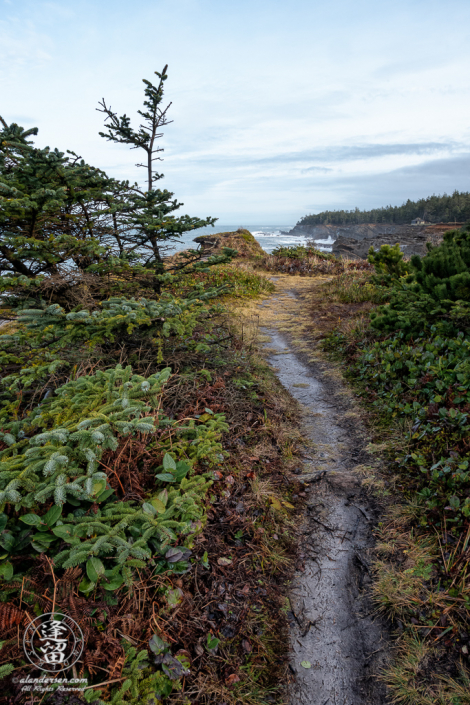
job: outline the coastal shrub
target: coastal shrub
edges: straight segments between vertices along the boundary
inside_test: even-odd
[[[154,140],[168,120],[162,103],[166,66],[156,86],[145,80],[144,126],[134,131],[127,116],[118,117],[104,102],[100,104],[109,124],[105,138],[144,149],[148,166],[146,187],[113,179],[70,152],[36,148],[30,138],[38,133],[0,120],[0,315],[11,322],[0,334],[0,618],[6,632],[57,604],[82,625],[85,636],[95,647],[84,656],[84,676],[91,681],[108,680],[115,685],[103,695],[106,702],[139,702],[166,697],[187,671],[165,648],[164,659],[146,662],[147,652],[121,646],[115,636],[116,622],[108,623],[105,647],[99,638],[108,614],[103,607],[120,605],[127,621],[150,625],[155,599],[170,592],[172,576],[190,572],[193,541],[206,525],[211,468],[225,459],[220,436],[229,429],[222,415],[205,403],[203,413],[183,413],[176,418],[162,408],[164,395],[172,376],[164,357],[179,347],[197,369],[204,367],[204,356],[217,348],[219,330],[208,332],[208,321],[222,309],[210,302],[230,288],[222,275],[216,285],[205,279],[212,266],[231,261],[229,248],[201,263],[202,252],[192,251],[175,264],[165,266],[161,247],[185,233],[216,222],[214,218],[175,217],[180,205],[169,191],[155,188],[162,175],[153,172],[152,162],[158,149]],[[4,641],[17,671],[24,665],[16,639]],[[179,410],[198,404],[194,385]],[[137,599],[135,583],[145,584],[143,603]],[[183,276],[194,277],[183,291],[179,282]],[[127,363],[140,359],[138,373]]]
[[[372,278],[367,270],[360,270],[356,271],[350,269],[332,278],[332,280],[326,284],[326,289],[333,299],[345,303],[361,303],[365,302],[380,303],[384,302],[384,293],[382,288],[377,286],[373,283]]]
[[[337,332],[330,337],[326,346],[350,356],[352,347],[356,350],[350,359],[351,371],[371,407],[386,424],[394,421],[405,424],[404,443],[407,450],[397,461],[418,494],[429,520],[440,524],[444,514],[450,526],[463,526],[470,517],[470,447],[468,440],[470,433],[470,339],[461,333],[455,337],[444,337],[435,330],[430,334],[410,341],[400,334],[370,343],[356,341],[353,345],[344,335]]]
[[[409,419],[412,428],[406,439],[412,450],[401,462],[411,474],[412,482],[431,513],[440,519],[445,512],[450,522],[460,523],[470,516],[469,475],[470,447],[467,440],[470,432],[470,338],[468,334],[470,294],[470,226],[464,229],[447,231],[441,246],[428,246],[428,254],[422,258],[414,255],[408,268],[398,248],[382,247],[378,253],[370,253],[369,260],[376,268],[376,280],[382,278],[382,285],[376,288],[390,298],[390,303],[371,312],[371,324],[377,338],[380,333],[388,334],[385,339],[379,338],[373,343],[354,341],[354,373],[368,397],[369,403],[381,416],[391,419]],[[350,353],[350,344],[342,334],[336,332],[328,342],[328,346]],[[388,276],[388,287],[383,281]]]
[[[437,246],[428,245],[428,253],[422,258],[416,255],[411,258],[411,270],[409,275],[395,280],[389,286],[390,303],[371,313],[371,324],[375,329],[385,332],[402,331],[408,337],[418,335],[436,325],[443,335],[455,335],[460,330],[470,330],[470,225],[461,230],[453,230],[446,232],[442,243]],[[390,253],[385,256],[387,264],[379,259],[376,266],[379,274],[383,273],[383,268],[390,267]],[[401,262],[397,259],[395,272],[400,272]]]
[[[255,264],[265,270],[301,276],[342,272],[346,267],[343,261],[335,257],[333,254],[322,252],[311,246],[298,245],[286,247],[281,245],[271,253],[266,255]]]
[[[251,232],[243,228],[239,228],[236,232],[241,237],[248,243],[255,243],[256,239],[255,238]]]
[[[144,351],[155,366],[164,362],[164,341],[173,342],[173,346],[184,345],[185,349],[201,354],[208,353],[210,349],[201,338],[194,335],[195,329],[220,310],[220,304],[207,306],[206,301],[215,297],[222,289],[202,288],[182,299],[165,293],[157,301],[150,299],[130,299],[115,297],[103,302],[93,311],[83,310],[67,312],[57,304],[47,305],[43,303],[41,308],[21,310],[18,315],[16,330],[0,335],[0,423],[19,413],[30,398],[34,398],[51,377],[61,379],[68,370],[78,363],[86,365],[94,359],[113,364],[117,350],[132,359],[137,349]],[[54,380],[49,387],[49,391],[58,385]]]
[[[371,247],[368,254],[368,262],[374,266],[376,274],[374,278],[374,282],[381,285],[391,285],[392,281],[405,276],[410,272],[411,267],[409,263],[404,261],[402,252],[398,243],[394,246],[386,245],[382,245],[380,250],[376,251]]]
[[[274,249],[271,254],[276,257],[280,257],[292,259],[302,259],[315,256],[321,260],[335,261],[337,258],[331,253],[327,253],[310,246],[298,245],[294,245],[290,246],[279,246]]]
[[[194,532],[201,530],[204,514],[203,499],[210,482],[206,476],[188,477],[194,464],[203,460],[216,460],[222,449],[218,439],[227,427],[220,414],[214,414],[205,422],[190,420],[175,424],[158,410],[162,388],[171,376],[168,368],[147,378],[133,374],[130,367],[124,369],[118,365],[115,369],[80,378],[64,385],[21,421],[4,422],[0,438],[7,447],[0,452],[0,509],[4,511],[7,504],[14,508],[13,514],[3,515],[1,546],[8,552],[7,563],[0,564],[0,575],[7,570],[9,557],[31,551],[53,553],[55,565],[70,568],[86,562],[89,581],[82,584],[81,591],[88,592],[102,576],[105,589],[116,589],[131,580],[132,568],[141,567],[159,554],[164,565],[176,563],[189,555],[185,549],[169,552],[180,537],[183,545]],[[101,459],[105,451],[117,451],[121,438],[143,434],[163,458],[163,465],[155,464],[154,493],[141,505],[131,502],[117,502]],[[171,428],[177,433],[177,442],[170,444],[165,439],[165,431]],[[89,514],[91,504],[96,508]],[[33,510],[24,514],[23,509]]]
[[[236,266],[228,265],[221,265],[206,272],[192,272],[181,276],[178,284],[178,288],[192,293],[200,290],[204,292],[215,290],[218,295],[225,294],[239,296],[257,296],[263,293],[268,293],[274,290],[274,285],[265,275],[254,272],[240,265]]]

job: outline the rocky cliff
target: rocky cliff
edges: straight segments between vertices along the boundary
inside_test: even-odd
[[[205,235],[194,238],[194,241],[202,246],[204,256],[216,254],[220,254],[224,247],[232,248],[237,251],[239,257],[249,257],[255,255],[264,255],[266,254],[252,234],[246,229],[241,228],[233,232],[217,233],[209,235]]]
[[[392,245],[399,243],[405,256],[416,254],[423,255],[426,251],[426,243],[431,242],[436,245],[442,238],[442,234],[449,229],[461,227],[464,223],[438,223],[413,226],[409,225],[381,224],[363,224],[346,226],[330,225],[303,226],[298,224],[289,234],[306,236],[313,241],[330,238],[334,240],[333,249],[334,254],[346,257],[366,259],[369,248],[379,249],[381,245],[386,244]]]

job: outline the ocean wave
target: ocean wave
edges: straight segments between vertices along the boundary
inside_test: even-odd
[[[281,225],[274,225],[266,226],[258,225],[256,226],[244,226],[250,231],[266,253],[270,254],[274,249],[280,246],[285,246],[306,245],[307,237],[297,234],[288,234],[293,226]],[[205,227],[195,231],[184,233],[180,240],[171,244],[168,250],[168,254],[184,249],[193,248],[197,246],[194,242],[194,237],[201,235],[205,235],[216,234],[220,232],[231,232],[237,230],[239,226],[222,226],[213,228]],[[315,245],[319,250],[327,252],[331,250],[331,246],[335,240],[329,238],[326,240],[319,240],[315,241]]]
[[[332,236],[330,236],[326,239],[314,239],[313,242],[315,242],[317,244],[329,245],[333,245],[335,241],[335,240],[330,237]]]

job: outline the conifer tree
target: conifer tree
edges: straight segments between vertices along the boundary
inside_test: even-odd
[[[9,126],[0,116],[2,127],[0,131],[0,293],[9,290],[29,289],[31,296],[46,276],[59,276],[67,270],[83,271],[104,257],[106,250],[101,241],[103,232],[109,227],[107,208],[107,201],[115,185],[102,171],[87,164],[72,152],[65,154],[56,149],[34,147],[29,138],[37,133],[37,127],[26,131],[15,123]]]
[[[460,230],[450,230],[445,233],[443,241],[439,246],[428,245],[428,253],[422,258],[416,255],[411,258],[411,272],[409,276],[395,281],[391,289],[389,305],[383,306],[371,314],[371,325],[377,329],[387,332],[401,330],[407,335],[420,335],[432,325],[438,326],[444,334],[454,334],[460,329],[470,329],[470,225]],[[394,261],[394,266],[398,268],[398,264]],[[384,266],[382,261],[379,266]],[[390,252],[395,248],[389,248]]]
[[[162,149],[156,145],[162,135],[161,128],[168,124],[167,113],[169,106],[162,108],[163,84],[167,77],[165,67],[156,86],[146,80],[144,108],[140,113],[144,121],[135,132],[127,116],[118,117],[103,99],[99,109],[106,114],[108,132],[99,134],[114,142],[129,144],[132,148],[143,149],[146,155],[144,166],[147,172],[147,188],[142,190],[137,184],[110,178],[101,170],[89,165],[74,153],[35,147],[29,138],[37,134],[37,127],[26,131],[15,123],[8,125],[1,117],[0,142],[0,293],[13,292],[16,305],[23,299],[40,303],[41,297],[70,309],[81,299],[78,294],[73,302],[67,301],[67,296],[80,282],[89,293],[103,281],[103,275],[140,282],[141,286],[160,294],[162,282],[166,277],[162,246],[181,237],[183,233],[214,224],[215,219],[173,215],[183,205],[175,200],[172,192],[154,187],[164,174],[155,173],[153,165]],[[173,271],[199,265],[202,253],[192,249],[189,254],[173,267]],[[224,254],[210,258],[205,267],[229,261],[232,253],[228,248]]]
[[[128,186],[128,191],[120,202],[120,215],[126,226],[119,235],[122,246],[128,253],[140,254],[145,267],[150,268],[160,276],[164,270],[163,265],[162,248],[166,243],[179,237],[185,232],[215,224],[216,218],[201,219],[185,215],[177,218],[172,214],[183,205],[174,200],[172,192],[156,188],[155,185],[164,175],[154,171],[154,162],[161,160],[160,153],[164,150],[157,145],[157,140],[163,136],[161,129],[171,122],[166,117],[171,104],[163,106],[164,83],[167,79],[167,64],[161,73],[155,72],[159,79],[158,86],[143,78],[145,89],[144,109],[137,112],[144,120],[137,130],[132,128],[130,118],[125,114],[119,117],[103,99],[98,110],[106,115],[105,122],[108,132],[100,132],[101,136],[110,141],[130,145],[132,149],[142,149],[145,154],[145,162],[136,165],[147,169],[146,190],[141,189],[137,184]],[[159,291],[159,277],[155,281],[155,290]]]

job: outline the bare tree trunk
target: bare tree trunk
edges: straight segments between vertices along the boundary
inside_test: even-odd
[[[152,146],[151,148],[148,152],[148,191],[150,192],[152,189]]]

